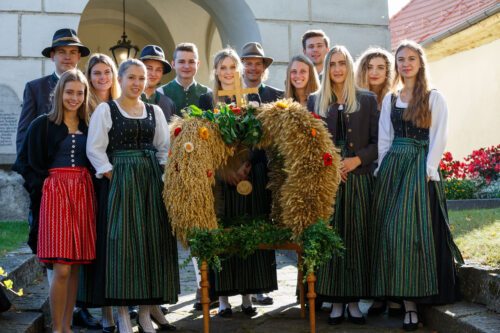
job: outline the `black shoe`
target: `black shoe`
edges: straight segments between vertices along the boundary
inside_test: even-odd
[[[177,329],[177,327],[176,326],[169,323],[163,324],[157,324],[158,327],[156,331],[159,332],[176,331]]]
[[[414,331],[418,329],[418,313],[415,311],[407,311],[405,312],[409,314],[409,323],[404,323],[403,321],[403,329],[406,331]],[[417,322],[415,323],[412,322],[412,318],[411,314],[414,313],[417,315]]]
[[[116,326],[110,326],[108,327],[103,327],[102,330],[103,333],[114,333],[116,329]]]
[[[226,309],[219,311],[217,315],[220,317],[224,318],[228,318],[232,317],[232,309],[230,308],[226,308]]]
[[[351,323],[359,325],[363,325],[366,324],[366,320],[363,315],[360,317],[356,317],[352,316],[350,312],[349,307],[347,307],[347,312],[348,318]]]
[[[138,307],[136,306],[129,306],[129,315],[131,320],[137,320],[138,316]]]
[[[90,330],[98,330],[102,328],[102,326],[97,319],[92,316],[86,308],[77,308],[73,313],[73,326],[77,326],[86,328]]]
[[[137,321],[138,327],[138,332],[141,333],[146,333],[143,328],[141,324],[138,322]],[[155,329],[154,332],[157,332]]]
[[[160,310],[162,311],[163,315],[167,315],[169,312],[168,308],[166,306],[160,305]]]
[[[260,300],[254,297],[252,297],[252,302],[257,304],[264,305],[272,305],[273,303],[273,298],[269,297],[264,297],[266,298],[260,299]],[[255,302],[254,300],[255,298]]]
[[[404,313],[403,305],[397,308],[395,308],[388,306],[388,316],[393,317],[399,317],[403,315]]]
[[[345,319],[344,314],[344,310],[341,315],[337,317],[328,317],[328,324],[331,325],[337,325],[341,324],[344,320]]]
[[[374,308],[373,303],[368,310],[367,314],[371,316],[372,315],[379,315],[385,312],[387,307],[387,303],[385,302],[380,302],[383,303],[379,306],[375,307]]]
[[[252,317],[256,315],[257,314],[257,310],[256,308],[251,306],[247,307],[246,307],[242,305],[241,306],[242,313],[248,316]]]

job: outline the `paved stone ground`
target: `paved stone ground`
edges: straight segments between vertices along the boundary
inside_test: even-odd
[[[272,292],[271,295],[274,299],[274,304],[270,306],[257,306],[259,314],[251,319],[240,312],[241,296],[230,297],[230,302],[233,307],[233,317],[229,319],[216,317],[216,309],[211,310],[211,333],[301,333],[309,332],[309,324],[308,320],[300,318],[300,307],[296,302],[295,292],[297,272],[295,261],[286,256],[284,251],[277,251],[279,290]],[[195,276],[193,266],[190,264],[181,270],[181,295],[178,303],[169,307],[170,313],[166,316],[169,321],[177,326],[180,333],[188,333],[202,332],[203,326],[201,311],[194,311],[193,306],[196,288]],[[389,318],[385,316],[369,317],[366,325],[359,326],[350,323],[346,320],[343,324],[334,327],[327,324],[329,310],[324,308],[317,312],[317,333],[329,332],[364,333],[372,332],[376,333],[383,332],[403,332],[401,328],[402,318]],[[179,263],[183,262],[188,256],[187,252],[179,246]],[[364,301],[361,305],[362,311],[366,312],[370,304]],[[97,333],[101,331],[75,330],[77,332]],[[417,332],[423,333],[432,331],[421,327]],[[96,316],[101,315],[97,311]],[[137,332],[136,326],[133,332]]]

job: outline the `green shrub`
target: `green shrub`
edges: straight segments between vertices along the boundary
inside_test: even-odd
[[[469,199],[473,199],[477,190],[477,186],[475,182],[471,180],[467,179],[456,179],[452,178],[445,181],[444,183],[444,187],[447,199],[452,200]]]

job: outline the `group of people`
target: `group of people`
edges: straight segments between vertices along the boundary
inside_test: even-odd
[[[405,330],[416,330],[418,323],[417,303],[452,303],[457,296],[455,262],[462,259],[451,237],[438,167],[446,142],[447,109],[443,96],[429,86],[424,52],[418,43],[403,41],[393,55],[381,48],[370,48],[361,55],[355,64],[348,50],[342,45],[330,46],[330,40],[322,30],[309,30],[302,37],[303,54],[294,56],[287,67],[284,92],[265,84],[272,58],[266,57],[262,46],[256,42],[245,43],[240,53],[229,47],[215,53],[212,68],[213,89],[196,82],[195,78],[200,62],[196,45],[184,42],[176,46],[170,64],[160,46],[145,45],[138,59],[125,60],[117,69],[111,57],[97,53],[91,55],[72,29],[59,29],[54,35],[52,44],[41,52],[55,63],[55,73],[26,83],[17,136],[17,158],[14,169],[22,175],[31,200],[29,245],[48,269],[53,332],[71,332],[75,303],[88,326],[107,332],[132,332],[130,307],[138,306],[137,321],[140,332],[171,331],[176,329],[164,316],[169,311],[159,305],[176,303],[180,290],[177,246],[162,199],[162,176],[169,149],[169,120],[191,104],[209,110],[221,103],[233,103],[235,96],[221,96],[221,90],[233,90],[238,85],[256,89],[256,93],[247,94],[247,101],[269,103],[285,98],[293,99],[323,120],[342,156],[340,185],[331,224],[343,239],[346,252],[318,269],[316,290],[319,300],[333,303],[328,323],[334,325],[343,322],[345,308],[350,322],[363,325],[365,319],[358,306],[360,298],[375,299],[369,313],[405,314],[403,324]],[[243,216],[266,217],[270,214],[271,196],[267,188],[267,159],[265,151],[249,148],[217,176],[217,213],[222,225],[229,226]],[[246,258],[232,257],[224,258],[221,271],[210,271],[211,299],[218,302],[218,316],[230,317],[233,311],[228,296],[242,295],[242,312],[250,317],[256,314],[255,302],[265,305],[274,303],[267,293],[277,289],[276,262],[274,251],[260,250]],[[253,191],[247,195],[238,194],[236,186],[242,180],[252,181]],[[102,323],[96,325],[86,308],[102,307]],[[160,87],[162,76],[175,69],[175,79]],[[84,74],[76,68],[79,59],[90,55]],[[118,322],[114,320],[112,307],[116,307]],[[195,309],[201,309],[198,294]]]

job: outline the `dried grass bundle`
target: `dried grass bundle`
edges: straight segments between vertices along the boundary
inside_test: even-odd
[[[273,208],[272,215],[281,224],[292,229],[295,236],[300,235],[305,228],[321,219],[328,220],[332,214],[337,190],[340,180],[340,156],[334,146],[330,134],[321,120],[315,118],[300,104],[289,99],[270,104],[265,104],[256,112],[257,119],[261,121],[263,129],[263,137],[258,147],[266,149],[270,158],[270,180],[268,186],[273,193]],[[330,154],[331,158],[326,164],[332,164],[325,166],[325,154]]]
[[[212,229],[217,228],[217,222],[214,205],[214,196],[212,188],[215,184],[215,172],[225,164],[229,157],[233,155],[234,148],[225,144],[222,139],[216,124],[202,118],[182,118],[176,117],[170,125],[171,141],[170,155],[165,170],[165,178],[163,196],[173,232],[186,247],[188,231],[194,228],[201,228]],[[193,149],[188,153],[190,143]],[[200,131],[204,127],[208,132],[208,137],[205,130]]]

